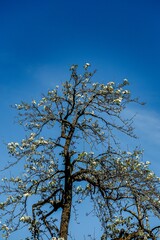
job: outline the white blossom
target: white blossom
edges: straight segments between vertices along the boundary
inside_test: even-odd
[[[126,77],[123,81],[124,84],[127,85],[129,84],[128,78],[127,80]]]
[[[108,82],[107,85],[112,85],[116,84],[112,81],[113,82]]]
[[[113,100],[114,103],[119,104],[122,102],[123,98],[121,97],[118,98]]]
[[[85,63],[84,68],[85,69],[87,69],[90,65],[90,63]]]
[[[94,152],[90,152],[91,155],[94,155]]]
[[[97,162],[96,161],[92,161],[91,165],[92,164],[94,166],[98,165],[97,164]]]
[[[121,93],[125,94],[129,94],[131,92],[129,90],[125,90]]]
[[[30,195],[32,194],[27,192],[22,195],[25,197],[27,197],[32,196]]]
[[[32,100],[32,104],[35,104],[36,106],[36,101],[34,100]]]
[[[112,93],[114,89],[113,88],[113,87],[109,85],[107,88],[107,90],[111,93]]]
[[[24,216],[20,218],[20,221],[30,223],[32,220],[33,219],[29,216]]]
[[[128,151],[127,153],[128,155],[132,155],[132,153]]]
[[[3,224],[1,228],[3,230],[8,231],[9,229],[6,224]]]
[[[120,94],[121,92],[120,88],[119,90],[118,88],[115,92],[116,94]]]
[[[83,190],[84,189],[80,186],[78,186],[76,190],[79,192]]]
[[[70,69],[71,70],[73,70],[77,68],[78,66],[79,65],[75,65],[75,64],[71,66]]]
[[[148,165],[150,164],[150,161],[146,161],[145,164]]]

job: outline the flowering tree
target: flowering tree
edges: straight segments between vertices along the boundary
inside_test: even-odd
[[[20,175],[2,179],[0,193],[3,198],[7,196],[4,201],[0,202],[1,229],[6,240],[12,232],[25,227],[29,227],[28,236],[24,239],[50,239],[54,237],[61,237],[67,240],[71,211],[73,207],[88,198],[92,200],[94,210],[102,225],[104,232],[102,239],[157,239],[160,226],[154,226],[150,220],[151,216],[160,217],[160,202],[159,185],[160,179],[148,168],[149,162],[141,162],[141,152],[137,149],[132,152],[121,151],[114,136],[118,131],[133,137],[132,120],[124,119],[122,114],[127,104],[133,101],[130,96],[130,92],[126,88],[128,82],[125,78],[122,84],[116,85],[113,81],[106,84],[93,83],[92,78],[95,72],[88,71],[90,64],[85,63],[83,75],[79,75],[77,65],[72,65],[70,80],[65,82],[62,87],[49,91],[38,103],[34,99],[31,104],[23,102],[15,106],[19,113],[19,123],[24,126],[27,131],[27,136],[20,143],[12,142],[8,144],[8,150],[13,159],[7,166],[6,170],[19,164],[25,166]]]

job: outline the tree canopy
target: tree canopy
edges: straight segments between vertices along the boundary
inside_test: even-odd
[[[0,194],[3,200],[0,204],[1,231],[6,240],[15,231],[25,228],[30,229],[24,239],[44,240],[56,237],[61,237],[67,240],[69,235],[69,224],[73,208],[87,198],[92,200],[94,212],[100,222],[104,233],[101,239],[111,239],[115,240],[130,239],[158,239],[160,226],[154,225],[152,218],[160,218],[160,194],[159,190],[160,180],[149,168],[149,162],[142,161],[142,151],[137,148],[130,152],[122,149],[116,138],[118,132],[134,137],[133,127],[132,125],[133,119],[125,119],[123,112],[129,103],[138,101],[131,98],[131,94],[127,87],[129,83],[126,78],[119,85],[112,81],[105,84],[92,81],[95,71],[90,71],[90,63],[85,63],[83,75],[79,74],[77,64],[70,67],[71,75],[69,80],[51,90],[38,101],[34,100],[30,103],[23,102],[15,105],[19,115],[18,122],[26,129],[26,136],[21,142],[8,142],[8,149],[11,159],[3,171],[7,171],[19,165],[23,167],[16,176],[4,177],[1,182]]]

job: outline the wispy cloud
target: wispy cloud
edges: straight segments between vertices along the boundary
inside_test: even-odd
[[[152,109],[133,108],[129,108],[126,112],[126,116],[128,117],[132,117],[135,115],[133,126],[135,127],[135,132],[138,138],[137,140],[132,143],[144,150],[144,154],[143,157],[145,161],[149,160],[152,164],[151,165],[152,170],[158,175],[160,175],[159,157],[160,155],[160,113],[152,110]]]
[[[45,88],[50,88],[55,87],[56,84],[59,84],[59,86],[62,82],[68,80],[65,78],[68,78],[69,72],[67,68],[57,65],[50,64],[46,64],[36,68],[33,74],[33,78],[37,81]]]
[[[136,113],[134,124],[137,135],[144,140],[149,142],[160,146],[160,114],[151,110],[145,110],[137,111],[134,109],[133,109],[129,111],[133,113],[137,112],[137,115]]]

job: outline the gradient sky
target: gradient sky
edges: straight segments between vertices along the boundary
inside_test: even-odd
[[[18,103],[22,100],[28,101],[39,98],[41,94],[57,84],[68,78],[69,74],[68,69],[74,63],[81,66],[86,62],[90,62],[93,69],[97,68],[96,80],[105,83],[109,81],[121,82],[123,78],[128,78],[131,84],[130,88],[133,93],[133,96],[137,96],[147,104],[143,107],[139,106],[131,106],[129,110],[131,114],[137,113],[135,124],[136,132],[139,138],[135,144],[140,146],[145,150],[144,158],[152,162],[151,166],[160,176],[160,167],[159,162],[160,150],[160,99],[159,95],[160,91],[160,0],[154,0],[57,0],[26,0],[8,0],[4,1],[0,1],[0,87],[1,91],[0,98],[1,105],[0,150],[0,156],[1,166],[8,160],[7,152],[3,143],[20,139],[24,136],[24,132],[18,126],[14,124],[14,117],[16,114],[9,106],[13,104]],[[88,220],[81,216],[82,220],[86,226]],[[82,234],[77,230],[80,237],[75,240],[82,240]]]

